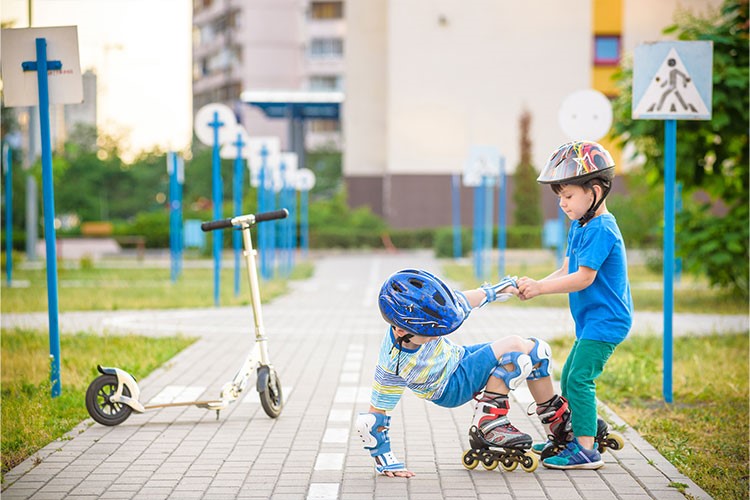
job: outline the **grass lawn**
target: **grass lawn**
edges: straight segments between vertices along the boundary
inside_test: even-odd
[[[684,474],[717,500],[748,499],[748,437],[749,433],[748,394],[748,336],[746,332],[705,337],[675,338],[673,376],[673,404],[664,403],[662,393],[662,341],[660,337],[631,337],[621,344],[609,360],[604,372],[597,381],[597,396],[630,425]],[[556,360],[561,367],[574,341],[571,337],[551,342]]]
[[[136,336],[100,336],[87,334],[61,335],[61,368],[62,394],[54,399],[50,397],[49,368],[49,341],[47,333],[16,329],[9,330],[3,329],[0,337],[2,398],[0,441],[3,474],[49,443],[59,438],[89,416],[84,403],[86,389],[91,381],[99,375],[95,365],[125,366],[137,379],[141,379],[195,341],[185,337],[155,338]]]
[[[141,267],[122,269],[105,268],[93,266],[76,269],[59,268],[58,273],[59,311],[146,309],[209,307],[214,306],[214,269],[204,268],[184,268],[181,278],[172,284],[169,269]],[[47,311],[46,269],[32,270],[17,269],[13,274],[13,281],[26,281],[29,286],[8,288],[3,279],[1,311],[5,313],[15,313],[41,311]],[[234,296],[234,269],[222,269],[221,275],[220,304],[224,306],[249,305],[250,301],[248,281],[243,267],[241,271],[239,296]],[[267,301],[286,292],[288,281],[279,279],[260,282],[262,301]],[[313,263],[305,262],[296,264],[291,279],[303,279],[313,274]]]

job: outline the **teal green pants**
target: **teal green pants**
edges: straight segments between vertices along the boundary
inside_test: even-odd
[[[596,380],[602,372],[605,364],[616,348],[616,344],[606,342],[583,339],[575,342],[563,367],[561,381],[561,393],[568,401],[572,416],[572,426],[575,436],[596,436],[597,427]]]

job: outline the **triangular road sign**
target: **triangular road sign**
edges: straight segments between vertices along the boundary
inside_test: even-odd
[[[656,118],[665,119],[702,119],[710,113],[697,88],[675,48],[672,48],[649,83],[647,88],[634,110],[633,117],[637,119]]]

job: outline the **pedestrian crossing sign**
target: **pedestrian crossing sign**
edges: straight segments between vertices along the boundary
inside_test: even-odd
[[[662,42],[642,44],[636,47],[634,57],[632,113],[632,119],[677,120],[710,120],[712,111],[712,41],[700,41],[684,42]]]

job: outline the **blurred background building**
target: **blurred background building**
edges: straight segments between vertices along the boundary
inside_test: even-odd
[[[194,111],[211,102],[224,102],[233,107],[251,136],[278,135],[288,149],[290,124],[285,120],[269,119],[257,108],[240,103],[242,91],[343,91],[345,95],[341,120],[307,120],[304,131],[306,148],[334,147],[343,151],[343,172],[350,207],[368,206],[395,228],[450,225],[451,175],[462,172],[472,145],[495,146],[505,158],[507,170],[512,173],[519,160],[519,119],[526,109],[531,115],[532,160],[539,169],[555,147],[568,140],[558,124],[558,110],[564,98],[575,91],[594,88],[613,98],[617,91],[611,79],[623,59],[629,57],[638,43],[666,39],[661,30],[672,23],[678,8],[700,12],[720,0],[540,0],[536,2],[500,2],[493,0],[365,0],[333,1],[297,0],[194,0],[193,93]],[[471,216],[469,196],[462,196],[462,217],[467,223]],[[620,152],[604,140],[614,154],[620,171],[628,167]],[[546,200],[545,215],[555,217],[554,198]]]

